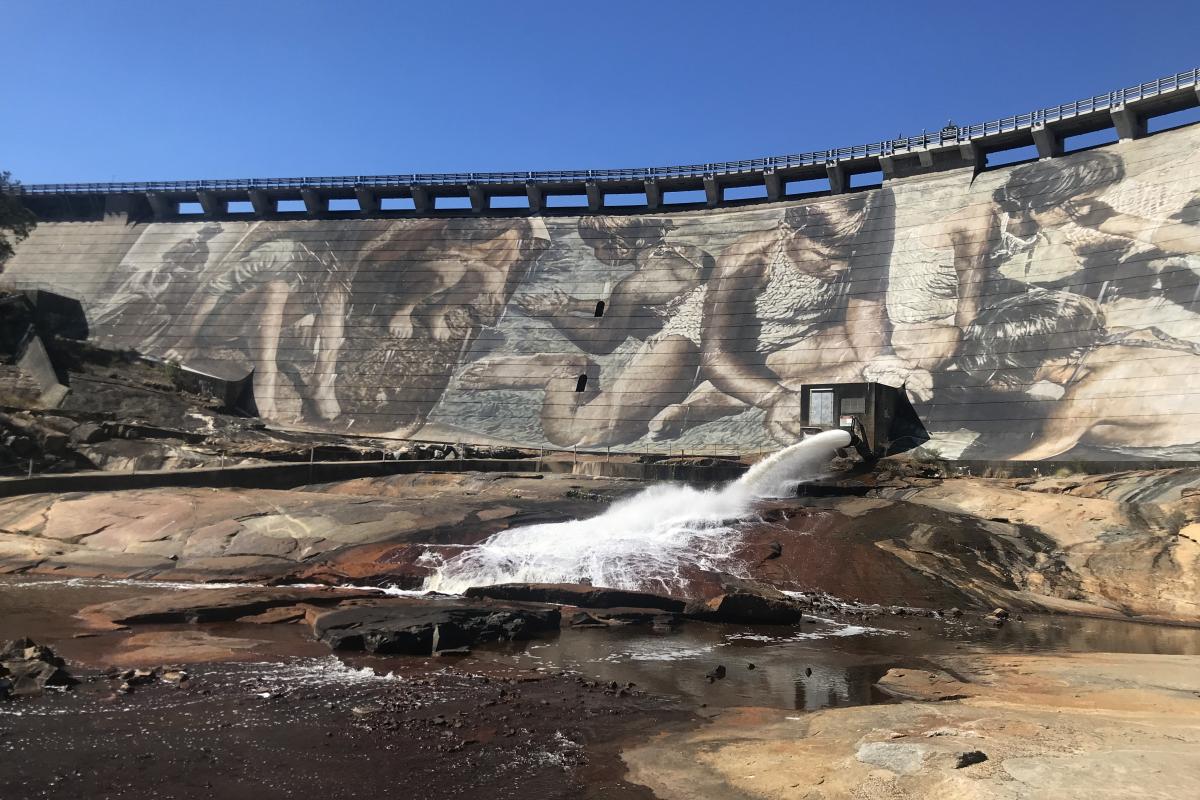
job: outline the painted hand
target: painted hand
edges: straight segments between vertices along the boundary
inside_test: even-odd
[[[1063,205],[1063,209],[1071,220],[1080,226],[1097,228],[1106,221],[1117,215],[1114,209],[1102,201],[1092,198],[1083,197],[1070,200]]]
[[[560,290],[556,289],[547,294],[540,294],[526,295],[517,299],[515,304],[527,315],[533,317],[551,317],[563,314],[571,307],[572,297]]]
[[[402,313],[397,313],[391,319],[389,325],[389,333],[396,338],[408,339],[413,337],[415,330],[411,315]]]

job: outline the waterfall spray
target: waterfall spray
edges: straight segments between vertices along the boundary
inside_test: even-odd
[[[835,449],[849,445],[850,434],[837,429],[810,436],[754,465],[743,477],[718,489],[702,490],[680,485],[657,485],[612,505],[607,511],[590,519],[517,528],[499,533],[477,546],[440,563],[423,587],[427,590],[458,594],[470,587],[506,583],[576,583],[589,580],[593,585],[619,589],[676,592],[686,589],[689,572],[715,571],[744,576],[745,568],[734,556],[740,542],[737,525],[753,516],[754,500],[790,495],[801,481],[816,477]]]

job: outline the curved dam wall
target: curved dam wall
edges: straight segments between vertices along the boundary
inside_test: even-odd
[[[1200,125],[980,174],[969,168],[889,180],[879,189],[736,208],[661,213],[268,220],[43,222],[4,268],[0,281],[9,286],[51,289],[83,300],[95,339],[206,369],[253,368],[255,400],[262,417],[283,426],[418,438],[639,451],[729,452],[777,448],[799,437],[801,384],[871,380],[903,388],[932,436],[929,446],[950,459],[1200,459]]]

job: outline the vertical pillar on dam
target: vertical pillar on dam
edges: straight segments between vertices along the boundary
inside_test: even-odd
[[[717,179],[714,175],[704,175],[703,181],[706,197],[706,202],[709,207],[715,207],[720,204],[722,197],[722,193],[721,188]]]
[[[959,151],[960,157],[965,165],[972,166],[977,172],[985,166],[983,151],[973,142],[968,141],[959,144]]]
[[[360,213],[370,215],[378,213],[380,206],[379,197],[374,191],[366,187],[356,187],[355,194],[359,207]]]
[[[544,195],[541,187],[533,181],[526,181],[526,192],[529,208],[532,213],[538,213],[542,210],[544,203]]]
[[[764,171],[763,177],[768,200],[773,201],[777,201],[782,199],[784,195],[784,187],[782,179],[774,169]]]
[[[603,207],[604,200],[604,196],[603,192],[595,181],[590,180],[585,183],[585,187],[588,203],[588,210],[594,212],[600,211]]]
[[[1063,145],[1061,137],[1043,123],[1038,123],[1033,126],[1031,130],[1032,137],[1040,158],[1045,159],[1063,155]]]
[[[831,194],[840,194],[845,193],[847,186],[847,181],[844,166],[838,162],[827,162],[826,169],[830,186],[830,190]]]
[[[107,195],[104,199],[104,221],[110,223],[127,224],[131,221],[144,217],[147,209],[147,202],[148,198],[134,194],[121,194],[117,195]]]
[[[251,189],[248,193],[249,200],[256,215],[263,216],[270,215],[276,210],[273,202],[265,192],[261,190]]]
[[[410,195],[413,201],[415,210],[422,213],[430,211],[432,207],[432,201],[427,190],[423,186],[410,186]]]
[[[1110,114],[1120,141],[1128,141],[1146,136],[1147,131],[1146,121],[1139,116],[1135,111],[1122,104],[1110,108]]]
[[[662,191],[657,179],[649,179],[644,182],[644,190],[648,208],[656,210],[661,208],[662,204]]]
[[[981,151],[971,142],[966,142],[932,147],[907,153],[884,155],[878,158],[885,183],[896,179],[937,172],[967,168],[977,171],[981,165]]]
[[[468,194],[470,199],[471,207],[473,213],[480,214],[487,210],[488,204],[488,198],[482,187],[477,184],[468,184]]]
[[[218,199],[214,193],[207,191],[198,191],[197,196],[198,200],[204,212],[205,216],[212,218],[222,215],[224,211],[224,203]]]
[[[325,210],[325,204],[318,192],[312,189],[302,189],[301,195],[308,217],[317,217],[322,215]]]
[[[155,219],[165,219],[175,214],[177,210],[177,206],[174,201],[169,200],[165,195],[159,193],[149,192],[146,195],[146,199],[149,204]]]

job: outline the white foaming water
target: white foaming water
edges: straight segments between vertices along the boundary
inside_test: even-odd
[[[834,450],[850,444],[850,434],[836,429],[811,436],[757,463],[739,479],[721,488],[703,491],[686,486],[658,485],[612,505],[606,512],[590,519],[518,528],[496,534],[477,546],[443,561],[425,583],[423,590],[457,594],[470,587],[508,583],[578,583],[586,580],[597,586],[630,590],[672,591],[685,589],[689,572],[713,570],[744,577],[745,567],[733,557],[740,544],[736,524],[752,516],[755,499],[787,496],[801,481],[815,477]]]

